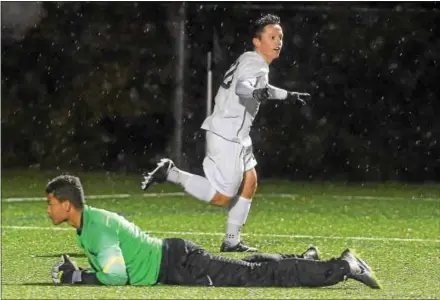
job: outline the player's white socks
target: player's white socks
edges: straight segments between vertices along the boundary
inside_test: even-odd
[[[183,188],[190,177],[191,179],[191,177],[193,174],[183,171],[174,166],[169,170],[169,171],[167,175],[167,181],[169,181],[173,183],[181,185]]]
[[[214,196],[217,191],[212,187],[210,183],[206,178],[183,171],[173,166],[169,171],[167,177],[167,181],[169,181],[181,185],[187,193],[193,196],[199,200],[205,202],[210,202]]]
[[[249,213],[252,201],[248,199],[241,197],[237,198],[237,196],[230,200],[236,203],[231,202],[231,204],[228,215],[227,228],[224,240],[227,243],[232,246],[238,244],[240,241],[240,231],[246,220]]]

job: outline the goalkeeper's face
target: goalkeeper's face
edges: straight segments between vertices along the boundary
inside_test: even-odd
[[[265,25],[263,32],[258,37],[253,39],[253,43],[256,51],[262,55],[269,64],[275,59],[279,57],[283,44],[283,32],[281,26],[276,24]]]
[[[47,196],[48,209],[47,210],[48,215],[52,221],[53,225],[57,225],[64,222],[69,219],[68,218],[68,213],[70,209],[70,203],[67,201],[60,201],[52,194],[54,193],[48,193]]]

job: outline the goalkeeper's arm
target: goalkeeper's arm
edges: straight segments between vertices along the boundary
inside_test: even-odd
[[[106,285],[123,285],[127,284],[128,280],[128,276],[126,267],[124,259],[120,248],[118,244],[114,244],[109,246],[104,250],[98,253],[97,260],[100,267],[100,271],[96,275],[99,281]]]
[[[78,267],[75,262],[70,259],[68,255],[62,255],[61,261],[56,264],[55,265],[52,270],[52,279],[54,283],[80,284],[97,285],[101,285],[101,282],[97,279],[96,273],[86,270],[79,268]]]
[[[98,280],[97,275],[95,272],[87,270],[79,269],[81,270],[75,270],[72,272],[67,272],[62,275],[62,279],[60,283],[80,284],[95,285],[102,285],[102,283]]]
[[[84,284],[125,285],[128,281],[128,276],[124,259],[119,245],[116,243],[112,245],[107,244],[102,251],[98,252],[97,256],[90,261],[94,271],[82,270],[66,255],[62,255],[62,261],[55,265],[52,271],[52,278],[54,283]]]

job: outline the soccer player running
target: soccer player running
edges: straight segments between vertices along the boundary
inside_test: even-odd
[[[215,106],[213,112],[204,122],[201,128],[206,130],[207,152],[203,162],[205,177],[200,176],[178,169],[170,159],[163,159],[158,163],[156,168],[143,177],[142,187],[145,191],[152,183],[171,182],[182,186],[186,192],[199,200],[221,207],[229,207],[225,238],[220,248],[220,252],[256,252],[256,248],[245,245],[240,239],[240,230],[246,221],[257,186],[257,176],[255,168],[257,162],[254,156],[250,134],[251,127],[261,102],[275,99],[294,102],[304,105],[311,95],[305,93],[289,92],[270,85],[268,81],[269,67],[270,63],[279,57],[283,44],[283,33],[280,23],[280,18],[270,14],[262,17],[255,22],[253,30],[253,39],[254,51],[244,53],[236,60],[225,74],[215,99]]]
[[[340,257],[325,261],[319,260],[317,249],[313,246],[301,255],[258,254],[250,256],[242,260],[232,259],[220,256],[214,256],[190,241],[178,238],[159,239],[148,235],[137,226],[118,214],[86,205],[82,185],[78,176],[62,175],[51,180],[46,187],[48,206],[47,213],[55,225],[67,222],[77,229],[77,245],[83,249],[91,266],[88,270],[80,268],[66,255],[53,267],[51,275],[54,283],[102,285],[128,285],[149,286],[158,284],[203,286],[314,287],[334,285],[346,278],[352,278],[372,288],[380,288],[369,266],[348,249],[344,251]]]

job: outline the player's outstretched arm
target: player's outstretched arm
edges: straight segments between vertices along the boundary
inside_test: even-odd
[[[63,254],[60,261],[54,265],[51,274],[53,283],[60,284],[80,284],[97,285],[101,285],[101,282],[97,279],[96,273],[81,269],[77,266],[75,262],[70,259],[68,255]]]
[[[292,92],[269,85],[263,88],[254,88],[253,84],[254,85],[257,80],[256,78],[251,79],[241,80],[237,81],[236,89],[236,93],[239,97],[243,98],[254,99],[260,102],[267,100],[283,100],[295,102],[304,105],[309,101],[311,97],[309,93],[304,93]]]
[[[307,93],[303,93],[287,91],[276,87],[269,84],[268,86],[269,90],[269,94],[270,94],[274,97],[270,99],[274,99],[290,101],[301,104],[302,105],[306,105],[311,98],[311,95]]]

